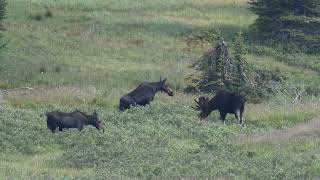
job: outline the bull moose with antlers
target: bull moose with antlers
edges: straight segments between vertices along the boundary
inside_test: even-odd
[[[167,83],[166,84],[167,79],[162,79],[160,76],[160,80],[159,82],[149,83],[143,83],[141,84],[135,89],[129,93],[121,97],[119,105],[119,110],[121,111],[125,111],[125,110],[130,108],[130,106],[134,106],[139,105],[144,106],[148,104],[152,101],[153,101],[155,94],[160,91],[162,92],[163,91],[169,95],[169,96],[173,96],[173,92],[172,90]]]
[[[246,101],[245,97],[237,93],[225,91],[226,90],[221,90],[216,93],[216,94],[211,100],[207,97],[201,97],[197,100],[194,101],[198,104],[194,107],[192,108],[196,110],[201,112],[200,113],[199,115],[200,119],[204,119],[209,116],[212,111],[218,110],[220,114],[220,118],[223,122],[225,125],[225,120],[227,113],[234,114],[240,125],[244,124],[243,123],[243,114],[245,106],[245,101]]]

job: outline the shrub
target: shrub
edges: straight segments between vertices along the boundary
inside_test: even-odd
[[[51,18],[53,15],[52,11],[47,7],[45,7],[45,11],[44,16],[48,18]]]
[[[34,13],[29,16],[30,18],[31,19],[39,21],[42,20],[42,14],[38,12],[37,12],[35,13]]]
[[[41,10],[33,12],[29,17],[31,19],[35,20],[40,21],[45,18],[49,18],[53,17],[53,14],[51,10],[47,7],[45,7],[45,10]]]
[[[57,66],[54,70],[54,72],[59,73],[61,72],[61,66]]]

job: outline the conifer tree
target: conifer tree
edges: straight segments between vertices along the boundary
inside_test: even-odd
[[[233,91],[245,91],[248,86],[252,86],[251,76],[253,80],[254,78],[248,67],[249,67],[244,57],[245,53],[245,49],[244,49],[242,33],[239,32],[235,42],[235,56],[233,57],[229,52],[226,42],[221,39],[214,47],[210,49],[200,58],[194,63],[191,67],[195,69],[197,73],[191,74],[188,79],[189,79],[189,85],[190,89],[196,89],[201,92],[213,92],[220,89],[227,89]]]
[[[3,21],[5,17],[5,12],[7,3],[6,0],[0,0],[0,38],[4,37],[3,36],[2,32],[5,31],[5,28],[3,24]],[[4,45],[2,42],[0,45],[0,48],[3,48],[4,46]]]
[[[250,8],[258,17],[255,22],[254,26],[257,33],[257,37],[263,40],[270,40],[286,43],[292,43],[306,49],[307,51],[316,52],[320,50],[320,1],[318,0],[253,0],[249,0]]]

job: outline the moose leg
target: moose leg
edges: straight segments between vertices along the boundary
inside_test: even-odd
[[[242,120],[241,119],[240,117],[240,121],[239,118],[240,116],[241,118],[241,114],[240,111],[238,108],[235,113],[235,116],[237,120],[239,123],[240,125]]]
[[[80,132],[83,128],[83,126],[79,126],[78,129]]]
[[[59,131],[62,131],[63,130],[62,127],[59,126]]]
[[[226,114],[228,114],[222,111],[219,111],[220,113],[220,118],[224,124],[225,126],[225,122]]]
[[[243,125],[243,111],[240,111],[240,125]]]
[[[54,133],[56,129],[56,126],[54,126],[48,125],[48,128],[52,131],[50,132]]]

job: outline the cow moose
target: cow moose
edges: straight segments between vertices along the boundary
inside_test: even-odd
[[[213,98],[209,100],[209,98],[205,97],[201,97],[197,100],[194,101],[198,104],[194,107],[192,108],[200,112],[199,116],[201,120],[204,119],[209,116],[212,111],[218,110],[220,114],[220,118],[223,122],[225,125],[225,120],[227,113],[234,114],[240,125],[244,124],[243,123],[243,114],[246,100],[245,97],[237,93],[225,91],[226,90],[219,90]]]
[[[172,90],[166,82],[167,80],[166,78],[162,80],[161,76],[159,82],[149,83],[143,83],[141,84],[135,89],[129,93],[125,95],[120,98],[119,106],[119,110],[121,111],[125,111],[125,110],[130,108],[130,106],[138,106],[136,105],[144,106],[148,104],[152,101],[153,101],[155,94],[160,91],[162,92],[163,91],[169,95],[169,96],[173,96],[173,92]]]
[[[77,110],[73,112],[69,113],[62,112],[58,111],[54,111],[46,113],[47,119],[47,127],[54,133],[57,127],[61,132],[65,127],[67,129],[72,128],[76,128],[80,131],[82,130],[85,125],[90,125],[94,126],[98,130],[102,129],[104,133],[104,130],[98,117],[97,113],[95,111],[92,115],[88,115],[84,113]]]

